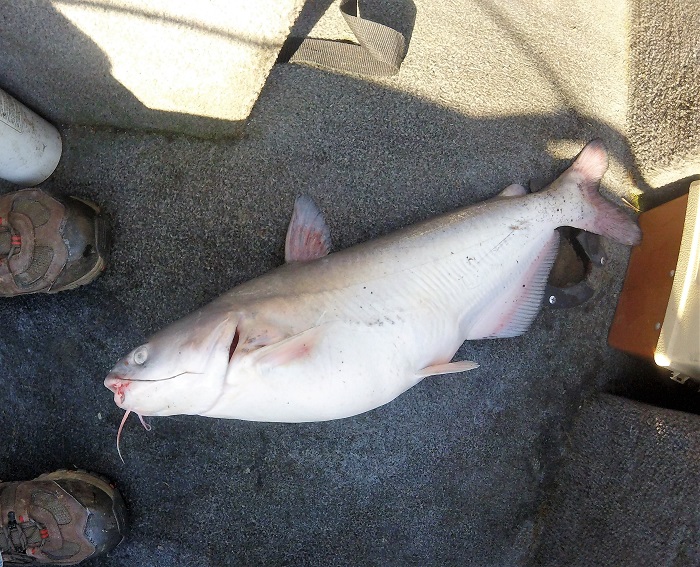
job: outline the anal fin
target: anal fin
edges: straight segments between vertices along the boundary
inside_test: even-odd
[[[526,331],[539,312],[548,276],[557,254],[559,239],[559,232],[553,232],[551,238],[547,241],[526,272],[512,284],[506,292],[494,298],[493,302],[486,308],[482,312],[470,329],[466,339],[471,340],[490,338],[506,338],[518,336]]]

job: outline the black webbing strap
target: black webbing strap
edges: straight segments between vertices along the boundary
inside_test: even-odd
[[[404,36],[395,29],[360,17],[358,0],[341,0],[340,9],[345,21],[355,36],[360,45],[331,40],[308,38],[303,40],[299,48],[289,59],[290,63],[307,64],[361,75],[388,76],[397,74],[405,55],[406,43]]]

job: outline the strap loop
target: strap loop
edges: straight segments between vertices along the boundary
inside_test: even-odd
[[[357,39],[360,45],[338,41],[312,38],[304,39],[298,49],[289,59],[289,63],[307,64],[356,74],[374,76],[391,76],[397,74],[405,56],[406,41],[403,35],[390,27],[362,18],[359,13],[359,0],[343,0],[339,6],[345,21]]]

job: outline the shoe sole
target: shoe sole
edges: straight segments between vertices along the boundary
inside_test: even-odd
[[[102,475],[80,469],[71,470],[65,469],[60,469],[51,473],[44,473],[34,480],[50,481],[65,480],[75,480],[87,483],[107,494],[112,502],[112,508],[118,521],[119,532],[122,536],[122,542],[126,531],[126,506],[122,497],[115,485],[106,477]]]
[[[106,260],[103,254],[100,252],[99,260],[93,268],[89,272],[78,279],[57,289],[49,289],[46,293],[59,293],[63,291],[69,291],[90,283],[98,277],[106,269]],[[69,198],[82,203],[91,208],[95,213],[95,231],[96,239],[101,238],[106,238],[106,236],[100,236],[100,231],[98,223],[98,219],[105,220],[101,216],[102,210],[97,204],[87,199],[80,197],[70,196]],[[108,229],[104,227],[105,231]]]

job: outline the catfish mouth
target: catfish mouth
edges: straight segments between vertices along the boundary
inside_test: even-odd
[[[136,381],[123,378],[120,376],[113,374],[109,374],[104,381],[104,386],[114,393],[114,403],[119,407],[121,407],[125,400],[127,389]]]
[[[160,383],[175,379],[186,374],[202,375],[202,372],[191,372],[185,371],[169,377],[153,380],[142,380],[131,378],[127,378],[115,372],[110,372],[104,381],[104,386],[114,393],[114,403],[119,407],[123,408],[126,396],[126,392],[131,385],[141,383]]]
[[[104,384],[107,388],[112,389],[112,384],[119,382],[138,382],[142,383],[151,382],[161,382],[174,379],[185,374],[200,375],[205,374],[202,372],[198,372],[184,371],[174,375],[165,378],[149,379],[128,378],[121,375],[117,372],[112,371],[108,374],[104,381]]]

